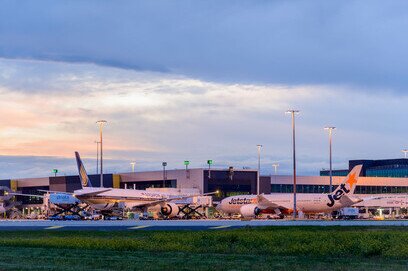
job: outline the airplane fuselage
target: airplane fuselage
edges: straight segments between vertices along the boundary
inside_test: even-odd
[[[124,189],[114,188],[105,188],[87,187],[82,189],[74,191],[74,196],[81,201],[91,205],[100,209],[108,209],[112,207],[115,203],[123,202],[129,208],[136,206],[147,204],[158,201],[166,199],[170,200],[172,198],[186,195],[162,192],[151,192],[143,190]]]
[[[325,194],[306,194],[300,193],[296,195],[297,211],[301,211],[304,213],[318,213],[336,211],[344,206],[340,203],[339,197],[333,197],[333,195]],[[223,199],[217,207],[217,209],[225,213],[239,213],[242,206],[249,204],[258,204],[257,195],[242,195],[240,196],[234,196]],[[265,198],[277,205],[281,206],[290,212],[293,212],[294,202],[293,193],[273,193],[271,194],[264,195]]]

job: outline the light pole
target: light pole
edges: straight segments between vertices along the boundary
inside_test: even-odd
[[[108,123],[107,122],[106,120],[98,120],[96,123],[99,125],[100,141],[99,140],[100,144],[100,186],[103,187],[103,145],[102,132],[104,124]]]
[[[163,170],[163,188],[165,187],[166,175],[166,170],[167,162],[162,162]]]
[[[260,163],[261,159],[260,154],[261,156],[261,151],[262,145],[260,144],[257,145],[258,157],[258,166],[257,183],[257,195],[261,194],[260,193]]]
[[[294,206],[293,215],[294,221],[296,218],[296,212],[297,214],[296,207],[297,209],[296,204],[296,149],[295,130],[295,116],[298,112],[299,114],[299,110],[292,110],[294,109],[286,111],[286,113],[291,114],[292,120],[292,133],[293,157],[293,188],[294,202]]]
[[[98,174],[99,170],[99,146],[100,142],[98,141],[94,141],[95,144],[96,142],[97,148],[97,152],[96,167],[96,174]]]
[[[278,163],[274,163],[275,164],[272,164],[273,169],[274,167],[274,174],[276,177],[277,173],[277,169],[279,166],[279,164]]]
[[[404,154],[404,158],[407,158],[408,149],[403,149],[402,151]]]
[[[190,177],[188,167],[190,163],[191,162],[187,160],[185,161],[184,162],[186,173],[186,178],[189,179]]]
[[[135,171],[135,166],[136,162],[130,162],[131,167],[132,171],[133,174]]]
[[[329,172],[330,181],[329,185],[330,193],[332,193],[332,138],[333,130],[337,129],[335,128],[337,127],[329,127],[331,126],[323,128],[326,130],[328,130],[329,134],[329,161],[330,165]]]
[[[278,163],[273,163],[275,164],[272,164],[273,169],[274,167],[274,181],[276,184],[277,169],[279,166],[279,164]]]
[[[213,162],[213,160],[207,160],[208,168],[208,177],[209,181],[211,178],[211,166]]]

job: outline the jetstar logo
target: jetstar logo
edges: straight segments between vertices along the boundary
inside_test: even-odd
[[[257,199],[243,198],[231,198],[229,202],[227,203],[231,205],[231,204],[236,205],[243,205],[255,203],[255,200]]]
[[[329,194],[328,197],[330,202],[326,204],[328,205],[326,206],[333,207],[335,203],[335,202],[341,199],[343,195],[349,193],[354,185],[358,182],[357,181],[355,177],[355,174],[351,174],[349,178],[345,183],[341,184],[339,188],[333,193],[335,194]],[[346,185],[347,183],[349,188],[346,188]]]

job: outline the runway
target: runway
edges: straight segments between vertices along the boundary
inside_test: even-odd
[[[52,231],[61,230],[86,230],[105,231],[128,230],[225,230],[249,227],[276,226],[276,227],[289,226],[324,226],[322,227],[336,226],[408,226],[408,220],[386,220],[382,221],[366,220],[336,221],[308,220],[299,220],[295,221],[289,220],[251,220],[247,221],[235,220],[149,220],[145,221],[137,220],[109,221],[57,221],[35,220],[2,220],[0,223],[0,230],[4,231],[7,230],[48,230]]]

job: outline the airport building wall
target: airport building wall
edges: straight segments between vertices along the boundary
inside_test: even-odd
[[[178,170],[166,170],[165,181],[165,187],[169,188],[190,189],[197,189],[201,193],[207,193],[219,190],[220,194],[214,196],[214,202],[223,198],[239,194],[256,194],[257,188],[257,171],[245,169],[243,170],[219,169],[212,169],[209,173],[208,169],[199,168],[186,170],[182,169]],[[33,178],[10,180],[0,180],[0,186],[15,187],[15,190],[27,194],[43,194],[38,189],[65,192],[70,192],[82,188],[78,176],[58,176],[56,177]],[[163,187],[163,171],[152,171],[148,172],[139,172],[112,174],[104,174],[104,187],[117,187],[131,189],[144,189],[153,187],[158,188]],[[408,178],[368,177],[360,177],[356,189],[355,193],[362,196],[368,195],[408,193]],[[260,176],[260,192],[265,194],[274,193],[293,193],[293,180],[292,176],[274,175],[272,176]],[[297,193],[325,193],[329,192],[329,176],[297,176]],[[16,200],[22,202],[23,206],[37,206],[42,202],[41,198],[33,197],[16,197]],[[100,175],[90,175],[91,182],[94,187],[99,187]],[[338,176],[333,176],[333,190],[343,181],[344,177]]]
[[[363,166],[361,171],[360,176],[369,177],[381,177],[404,178],[408,178],[408,159],[404,158],[399,159],[393,159],[371,160],[364,159],[356,160],[349,160],[349,169],[333,170],[332,173],[333,176],[346,176],[350,170],[351,171],[354,166],[359,165]],[[329,170],[325,169],[320,171],[320,176],[329,176]]]
[[[355,192],[357,194],[371,194],[408,193],[408,178],[375,177],[359,177]],[[329,193],[329,176],[297,176],[297,193]],[[271,185],[271,193],[289,193],[293,192],[293,176],[279,176],[273,176],[269,177]],[[344,177],[337,176],[333,176],[333,190],[344,180]]]

